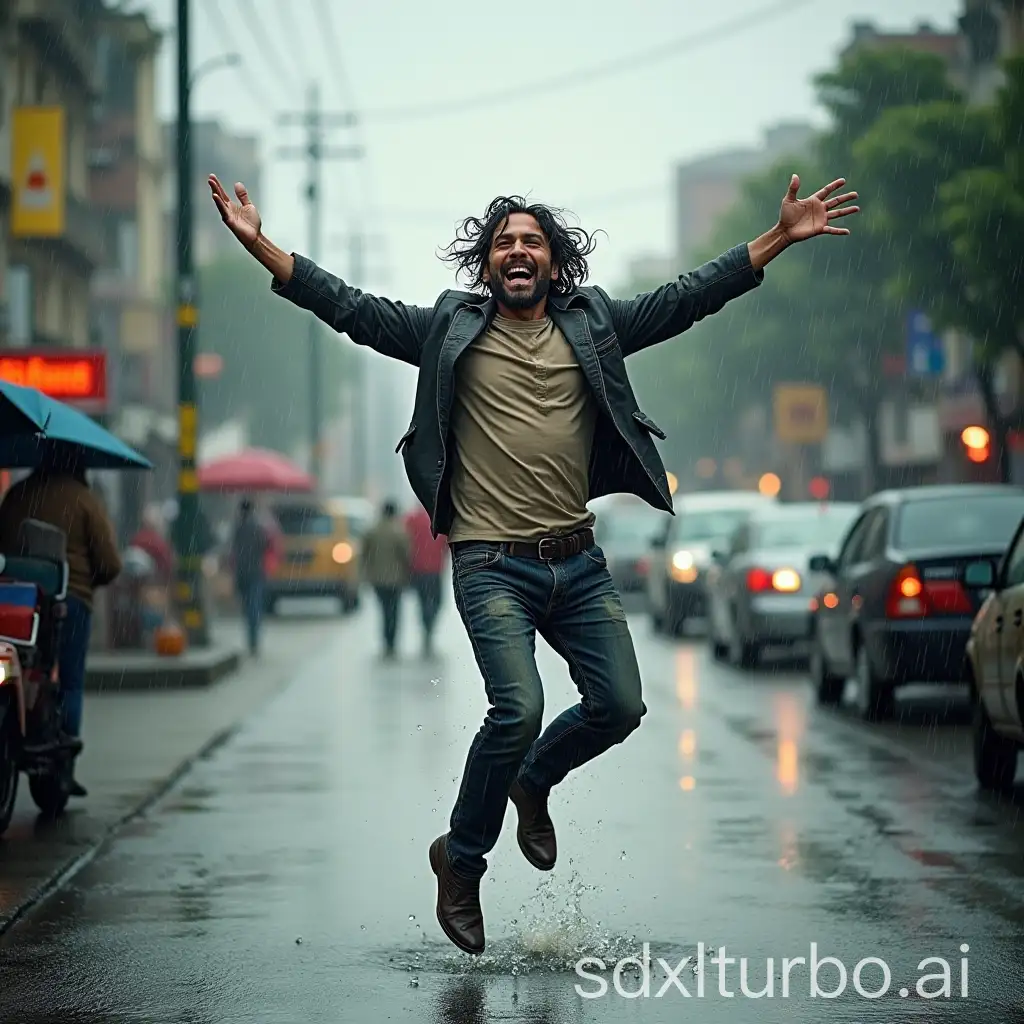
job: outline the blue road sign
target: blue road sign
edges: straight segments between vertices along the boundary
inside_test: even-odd
[[[945,370],[945,353],[942,338],[935,333],[927,315],[920,311],[913,311],[908,315],[906,342],[906,367],[909,374],[917,376],[938,376]]]

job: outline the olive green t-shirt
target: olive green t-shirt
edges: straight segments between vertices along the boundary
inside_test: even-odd
[[[496,316],[490,328],[463,353],[457,364],[451,426],[457,451],[451,484],[454,519],[449,535],[450,542],[535,540],[544,536],[566,533],[592,524],[595,516],[587,510],[589,466],[597,406],[572,349],[550,318],[522,322]]]

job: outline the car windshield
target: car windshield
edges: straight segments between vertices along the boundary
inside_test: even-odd
[[[646,512],[641,510],[628,512],[605,512],[598,517],[595,531],[600,545],[621,545],[646,546],[652,541],[662,527],[663,517],[655,512]]]
[[[298,507],[280,507],[275,510],[275,516],[279,523],[283,533],[288,536],[330,536],[333,531],[333,521],[331,516],[316,508]]]
[[[750,517],[751,509],[711,509],[684,513],[675,538],[678,542],[706,542],[729,536],[737,526]]]
[[[804,548],[833,547],[839,540],[857,512],[857,507],[849,509],[837,509],[833,508],[808,510],[804,513],[788,515],[777,519],[767,519],[757,524],[753,545],[756,549]]]
[[[369,528],[371,522],[370,518],[359,513],[349,512],[346,516],[348,531],[351,537],[356,540],[360,540],[365,534]]]
[[[949,497],[912,500],[903,505],[899,517],[895,541],[896,547],[915,548],[1008,544],[1024,514],[1024,495],[1016,493],[972,495],[967,491]]]

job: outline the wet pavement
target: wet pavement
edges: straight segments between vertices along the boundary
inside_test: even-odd
[[[848,712],[817,709],[800,670],[782,666],[746,674],[712,663],[702,641],[653,638],[642,615],[631,616],[645,681],[648,715],[631,739],[571,776],[550,801],[559,837],[559,864],[549,876],[533,871],[517,850],[511,813],[482,889],[489,950],[476,960],[454,950],[437,926],[427,846],[446,827],[468,744],[485,710],[482,687],[449,600],[440,661],[419,660],[410,606],[405,658],[392,665],[376,660],[372,608],[333,632],[297,666],[294,681],[68,881],[0,939],[0,1019],[30,1022],[378,1022],[581,1024],[592,1021],[955,1021],[1004,1024],[1024,1018],[1024,786],[1007,802],[979,796],[971,777],[967,718],[954,702],[926,690],[908,706],[905,720],[882,727],[862,725]],[[810,997],[812,944],[818,958],[839,957],[848,977],[840,998]],[[576,698],[563,664],[539,642],[550,718]],[[888,995],[869,1000],[854,991],[855,969],[869,956],[885,961],[892,978]],[[927,999],[916,991],[919,978],[942,970],[948,962],[950,998]],[[648,994],[637,971],[612,970],[623,957],[642,955],[647,942],[652,964]],[[882,966],[871,962],[855,974],[864,993],[883,985]],[[836,991],[840,970],[827,963],[818,972],[820,991]],[[681,963],[705,944],[704,971]],[[743,993],[765,991],[771,957],[774,992],[755,999]],[[738,962],[706,962],[721,947]]]

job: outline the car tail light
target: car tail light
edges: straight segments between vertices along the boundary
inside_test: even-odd
[[[646,558],[639,558],[635,564],[635,569],[638,575],[647,576],[650,568],[650,560]]]
[[[953,580],[945,580],[925,583],[925,593],[930,611],[937,614],[970,615],[974,612],[968,594],[959,581]]]
[[[915,565],[909,564],[901,569],[892,582],[886,605],[886,617],[891,618],[923,618],[933,614],[944,615],[956,614],[971,615],[973,610],[969,596],[958,580],[922,581]]]
[[[909,564],[901,568],[891,584],[886,604],[886,618],[917,618],[924,617],[929,613],[923,591],[923,586],[916,566]]]
[[[770,591],[781,593],[795,593],[799,591],[801,586],[801,580],[799,575],[795,570],[783,568],[773,572],[760,568],[753,568],[748,571],[746,578],[747,589],[752,593],[762,593]]]
[[[748,571],[746,578],[747,589],[753,593],[761,593],[772,589],[772,574],[761,568],[753,568]]]

